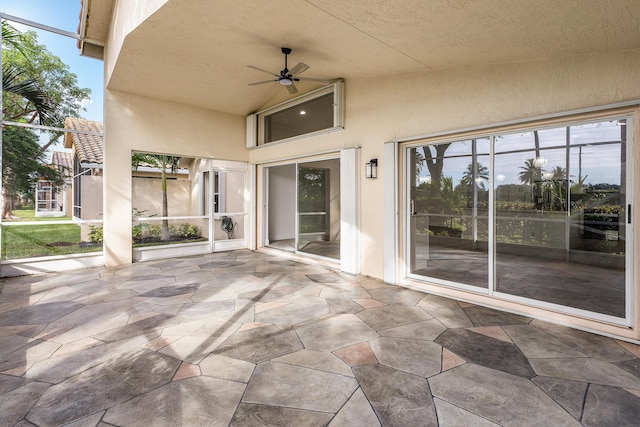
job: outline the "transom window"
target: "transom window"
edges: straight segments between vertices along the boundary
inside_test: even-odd
[[[249,147],[277,142],[282,142],[343,129],[344,104],[343,97],[343,82],[337,82],[310,93],[249,116],[248,123],[247,143]]]

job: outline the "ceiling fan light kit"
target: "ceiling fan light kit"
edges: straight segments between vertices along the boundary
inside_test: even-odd
[[[321,83],[331,83],[328,80],[311,78],[302,78],[298,76],[310,68],[308,65],[300,62],[291,69],[288,69],[288,55],[293,51],[289,48],[282,46],[281,51],[284,55],[284,68],[278,73],[272,72],[249,64],[248,67],[271,75],[277,78],[275,79],[251,83],[248,85],[259,85],[273,82],[277,82],[281,85],[285,86],[290,94],[295,94],[299,92],[294,82],[303,81],[313,81]]]

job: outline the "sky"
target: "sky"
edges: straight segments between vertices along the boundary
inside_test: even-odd
[[[80,56],[75,39],[21,25],[10,21],[11,25],[21,31],[34,30],[37,34],[39,43],[46,46],[51,53],[57,56],[70,67],[71,72],[77,75],[78,87],[91,89],[91,99],[82,105],[87,109],[80,114],[84,118],[100,122],[103,122],[103,61]],[[80,9],[80,0],[0,0],[0,12],[77,34]]]

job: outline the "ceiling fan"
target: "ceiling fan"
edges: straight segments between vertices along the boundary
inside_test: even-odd
[[[301,81],[313,81],[323,83],[330,83],[330,80],[311,78],[302,78],[298,76],[310,68],[308,65],[300,62],[291,69],[288,69],[288,56],[292,51],[292,49],[286,47],[282,47],[281,50],[285,57],[284,60],[284,68],[278,73],[272,72],[249,64],[248,67],[271,75],[277,78],[264,81],[249,83],[249,85],[258,85],[273,82],[277,82],[282,85],[285,86],[290,94],[295,94],[299,92],[294,82]]]

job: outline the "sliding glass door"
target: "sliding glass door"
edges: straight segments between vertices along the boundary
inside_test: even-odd
[[[486,289],[488,285],[488,189],[489,139],[482,138],[415,147],[410,150],[410,160],[409,172],[412,176],[410,189],[411,255],[411,273],[432,278],[444,283],[453,283]]]
[[[629,201],[627,195],[631,180],[627,141],[631,121],[621,118],[495,134],[486,137],[409,147],[407,151],[408,250],[409,258],[407,269],[410,276],[450,286],[469,289],[505,298],[618,323],[630,317],[630,223],[627,216]]]
[[[341,230],[340,203],[340,159],[330,159],[321,161],[305,162],[266,168],[268,209],[267,232],[266,246],[282,250],[340,260],[340,234]]]

